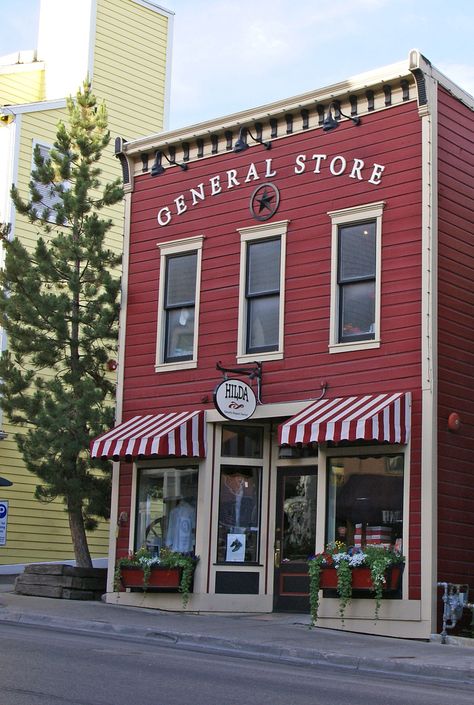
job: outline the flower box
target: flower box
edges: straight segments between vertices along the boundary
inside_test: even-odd
[[[139,567],[122,567],[120,578],[124,588],[129,588],[150,591],[155,591],[178,592],[181,580],[182,572],[182,568],[172,568],[156,566],[151,568],[149,579],[146,585],[145,582],[143,569]]]
[[[370,567],[355,567],[351,569],[352,577],[352,590],[373,590]],[[384,592],[399,590],[401,577],[403,570],[403,564],[399,565],[395,565],[387,569],[385,573],[385,577],[386,581],[383,587]],[[337,572],[335,567],[324,567],[321,569],[320,582],[320,589],[337,589]]]

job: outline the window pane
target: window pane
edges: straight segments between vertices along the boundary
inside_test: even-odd
[[[261,458],[263,454],[263,429],[256,427],[244,427],[224,426],[222,432],[222,444],[221,455],[231,457]]]
[[[260,533],[260,475],[261,469],[257,467],[250,468],[224,464],[221,468],[221,478],[219,504],[218,550],[217,561],[222,562],[257,562]]]
[[[193,353],[194,329],[194,308],[180,308],[167,311],[167,335],[165,357],[165,362],[176,358],[181,359],[192,359]]]
[[[350,340],[373,339],[375,334],[375,281],[347,284],[340,287],[341,307],[341,314],[340,318],[341,332],[340,339],[345,341]]]
[[[194,304],[195,300],[197,257],[197,253],[193,253],[181,256],[167,257],[167,273],[166,296],[165,308],[166,307]]]
[[[279,295],[273,296],[260,297],[248,300],[248,331],[247,352],[252,352],[260,350],[277,350],[279,346],[279,319],[280,299]]]
[[[270,292],[278,292],[280,288],[280,239],[273,239],[249,244],[248,249],[247,294],[249,296],[261,293]]]
[[[375,253],[375,222],[371,222],[339,227],[339,234],[340,249],[339,258],[339,281],[341,282],[366,277],[375,276],[375,268],[376,264]]]
[[[196,467],[184,468],[148,469],[140,471],[138,483],[138,500],[135,539],[135,550],[144,545],[158,556],[162,546],[167,546],[176,551],[183,552],[195,552],[195,535],[198,480],[198,471]]]
[[[327,540],[332,541],[336,539],[343,541],[347,546],[363,546],[367,544],[385,544],[393,546],[402,551],[403,521],[403,490],[404,480],[403,455],[331,458],[328,462],[328,499],[327,522]]]
[[[56,222],[57,213],[52,208],[57,204],[61,204],[61,199],[59,195],[55,190],[53,184],[44,184],[35,181],[35,186],[41,197],[41,202],[36,204],[35,205],[34,209],[38,215],[41,215],[45,208],[52,210],[51,214],[48,218],[48,222]],[[40,154],[44,161],[47,161],[50,157],[50,148],[44,145],[38,144]],[[68,190],[70,187],[70,183],[65,181],[58,181],[57,184],[62,183],[64,190]]]
[[[293,475],[284,476],[283,497],[283,511],[282,560],[287,561],[304,561],[315,551],[316,527],[316,508],[317,476],[313,474]]]

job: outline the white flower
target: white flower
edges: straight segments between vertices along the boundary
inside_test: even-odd
[[[348,561],[350,560],[350,556],[345,552],[339,552],[341,553],[333,554],[333,557],[332,555],[333,560],[336,565],[337,566],[341,560],[345,560]]]
[[[140,564],[144,566],[152,566],[160,563],[160,562],[159,558],[155,556],[150,558],[141,556],[139,559]]]
[[[356,553],[349,557],[349,563],[351,567],[358,567],[364,564],[364,562],[366,558],[366,554],[362,552],[358,553]]]

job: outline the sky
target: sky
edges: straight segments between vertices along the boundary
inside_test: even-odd
[[[474,2],[469,0],[301,0],[165,0],[160,5],[175,12],[172,60],[170,130],[182,127],[286,98],[335,83],[364,72],[407,59],[410,49],[418,49],[438,69],[469,93],[474,94]],[[35,49],[40,0],[0,0],[0,55],[23,49]]]

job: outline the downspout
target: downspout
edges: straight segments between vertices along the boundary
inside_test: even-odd
[[[433,78],[431,65],[418,51],[412,50],[409,56],[409,68],[415,79],[417,88],[418,108],[422,131],[422,269],[421,276],[422,298],[422,320],[421,325],[422,347],[422,436],[421,459],[421,554],[423,558],[421,565],[421,620],[430,625],[431,634],[436,631],[437,581],[437,412],[437,289],[438,272],[437,235],[438,190],[437,173],[438,169],[437,142],[438,121],[437,114],[437,83]]]
[[[20,147],[20,138],[22,122],[22,115],[17,113],[14,106],[0,106],[0,118],[5,124],[1,129],[8,130],[10,134],[8,147],[8,151],[4,165],[4,170],[6,174],[5,185],[17,185]],[[9,239],[13,240],[14,236],[16,217],[16,211],[8,188],[0,197],[3,201],[0,205],[0,222],[10,224]],[[0,330],[0,354],[4,352],[8,346],[8,342],[6,334],[2,327]],[[0,440],[4,440],[9,436],[3,429],[3,422],[4,418],[3,409],[0,407]],[[4,268],[4,250],[3,243],[0,242],[0,268]]]

